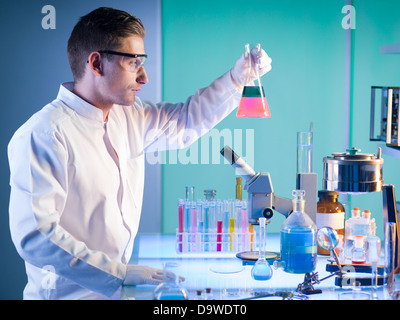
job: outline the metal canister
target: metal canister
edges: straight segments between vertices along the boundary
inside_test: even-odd
[[[381,148],[378,148],[376,158],[374,154],[360,153],[359,149],[353,147],[342,153],[334,153],[330,156],[324,157],[323,189],[345,193],[364,193],[368,192],[381,191],[383,186],[382,169],[384,160],[381,156]]]

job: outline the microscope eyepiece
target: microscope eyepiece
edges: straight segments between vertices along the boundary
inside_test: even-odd
[[[227,161],[236,169],[236,173],[239,175],[243,176],[243,178],[247,181],[249,181],[256,173],[244,160],[244,159],[237,155],[229,146],[224,146],[226,147],[222,148],[220,152],[222,156],[224,156]]]
[[[224,146],[226,147],[222,148],[220,152],[222,156],[226,158],[229,162],[231,165],[236,163],[239,158],[240,160],[240,157],[228,146]]]

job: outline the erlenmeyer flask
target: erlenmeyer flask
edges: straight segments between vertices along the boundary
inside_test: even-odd
[[[244,86],[241,100],[238,109],[236,117],[240,118],[247,117],[268,118],[271,116],[268,105],[263,86],[262,86],[259,74],[259,68],[257,59],[253,60],[251,55],[251,51],[257,50],[257,52],[261,52],[261,45],[259,44],[251,45],[246,43],[245,47],[248,60],[248,77],[250,80],[250,75],[252,71],[252,66],[254,63],[254,69],[256,73],[258,85],[250,86]]]

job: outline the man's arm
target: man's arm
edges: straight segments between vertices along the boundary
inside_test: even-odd
[[[15,135],[11,141],[8,148],[9,161],[11,174],[10,179],[11,191],[9,212],[12,239],[20,256],[29,263],[39,268],[51,265],[57,274],[73,281],[83,287],[106,296],[112,296],[122,283],[126,272],[126,266],[121,263],[111,261],[107,255],[101,252],[91,250],[82,242],[77,240],[59,225],[68,191],[67,156],[62,138],[58,137],[53,133],[33,131]]]

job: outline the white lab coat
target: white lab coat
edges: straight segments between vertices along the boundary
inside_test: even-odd
[[[133,106],[114,105],[105,124],[102,111],[87,103],[71,92],[73,83],[61,84],[57,98],[34,115],[16,131],[8,146],[11,191],[9,212],[12,239],[20,256],[25,260],[28,283],[24,291],[24,299],[60,299],[117,298],[126,273],[126,265],[130,259],[134,241],[139,226],[144,182],[145,151],[151,151],[185,147],[213,127],[225,117],[238,105],[240,93],[234,88],[229,71],[206,88],[199,90],[184,103],[177,104],[165,103],[155,104],[141,101],[137,98]],[[189,135],[185,134],[185,128],[191,128]]]

